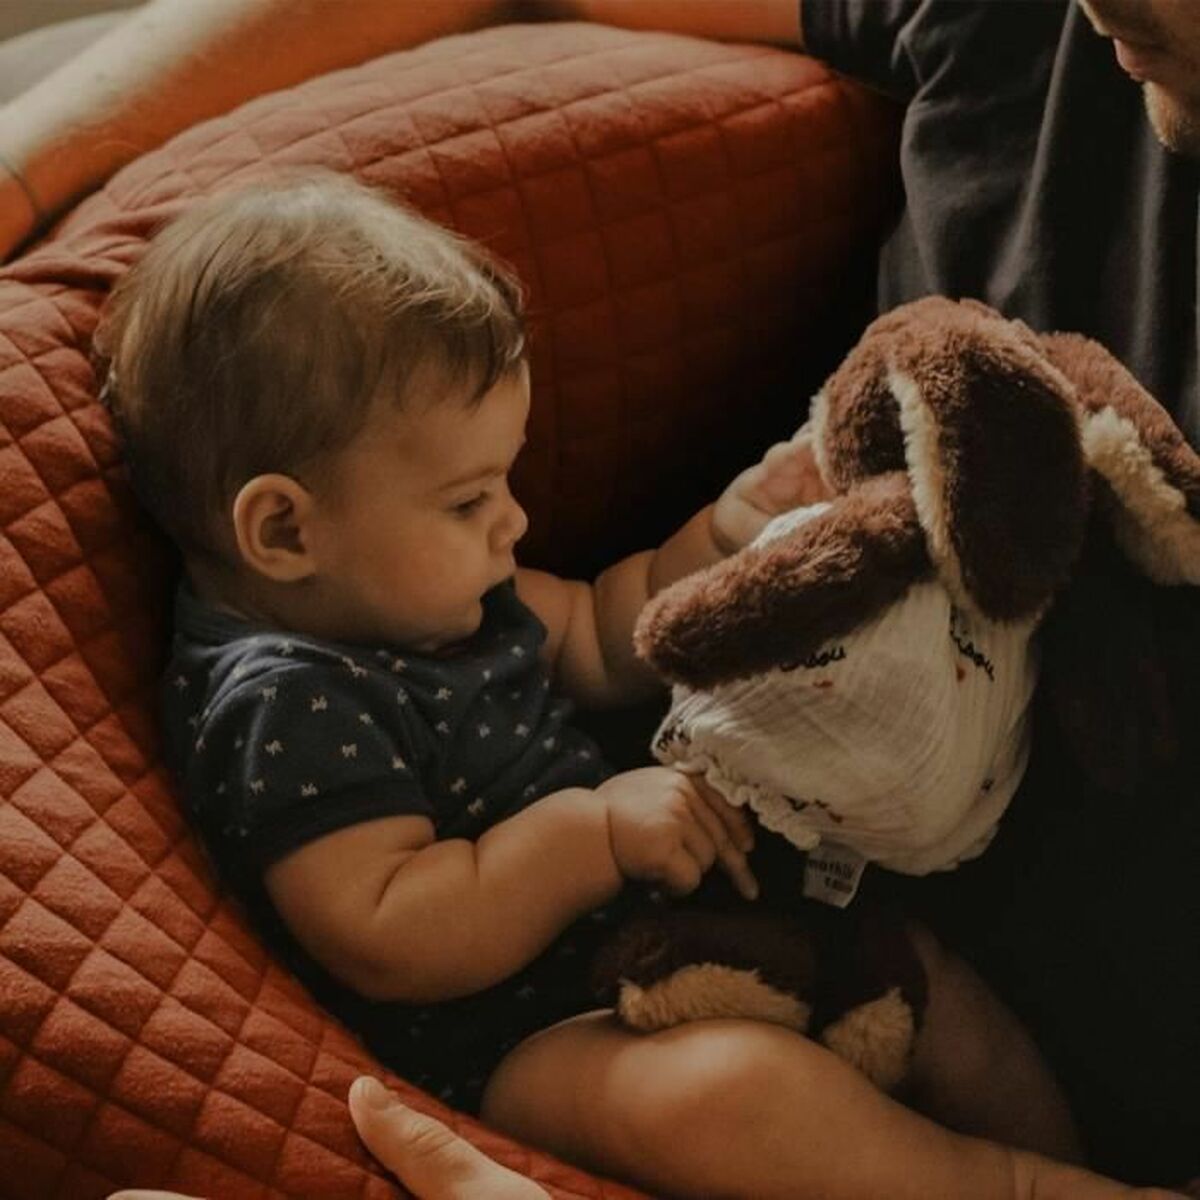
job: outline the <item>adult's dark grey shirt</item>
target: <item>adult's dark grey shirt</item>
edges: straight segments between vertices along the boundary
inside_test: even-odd
[[[1118,68],[1111,44],[1096,35],[1077,6],[1064,0],[801,0],[806,47],[835,68],[906,103],[900,154],[907,206],[882,250],[878,300],[882,310],[929,293],[977,297],[1041,330],[1080,330],[1110,347],[1173,414],[1193,444],[1200,444],[1200,398],[1197,386],[1197,164],[1162,149],[1145,115],[1140,87]],[[914,902],[981,970],[1031,1027],[1067,1089],[1097,1167],[1128,1179],[1165,1184],[1200,1174],[1200,869],[1200,754],[1190,749],[1176,773],[1128,800],[1096,791],[1042,738],[1026,780],[988,853],[967,868],[912,884]],[[1200,712],[1200,604],[1189,589],[1159,589],[1152,600],[1158,634],[1175,648],[1177,709],[1185,716]],[[1200,741],[1185,727],[1184,745]]]
[[[1111,43],[1095,34],[1079,7],[1065,0],[802,0],[805,43],[814,56],[906,104],[900,153],[907,205],[883,252],[878,286],[881,311],[928,293],[977,297],[1043,331],[1058,329],[1088,333],[1110,348],[1176,417],[1194,445],[1200,443],[1200,403],[1197,396],[1197,164],[1162,148],[1145,115],[1140,86],[1119,70]]]

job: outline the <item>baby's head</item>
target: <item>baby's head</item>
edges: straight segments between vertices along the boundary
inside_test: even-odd
[[[524,438],[528,387],[520,293],[514,279],[477,247],[350,180],[324,174],[223,194],[197,204],[163,230],[113,292],[96,343],[110,362],[109,397],[140,498],[181,549],[191,578],[206,599],[266,624],[342,641],[380,641],[418,649],[438,649],[475,631],[483,593],[513,573],[513,546],[525,530],[526,518],[508,490],[507,474]]]

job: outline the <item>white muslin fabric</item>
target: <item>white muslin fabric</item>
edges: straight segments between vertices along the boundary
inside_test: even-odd
[[[702,692],[678,684],[653,744],[657,759],[703,777],[733,803],[749,807],[764,825],[807,851],[824,841],[849,848],[889,869],[916,875],[952,868],[984,851],[1020,781],[1028,759],[1031,702],[1037,675],[1035,620],[999,624],[957,608],[939,582],[915,582],[900,599],[869,622],[822,646],[807,659]],[[757,541],[769,541],[828,508],[824,504],[796,510],[770,522]]]

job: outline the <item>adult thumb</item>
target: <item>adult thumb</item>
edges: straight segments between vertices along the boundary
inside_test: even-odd
[[[356,1079],[349,1092],[350,1112],[358,1133],[369,1150],[387,1167],[418,1200],[475,1200],[484,1195],[490,1200],[548,1200],[549,1194],[533,1181],[495,1162],[438,1120],[409,1107],[376,1079],[365,1076]]]

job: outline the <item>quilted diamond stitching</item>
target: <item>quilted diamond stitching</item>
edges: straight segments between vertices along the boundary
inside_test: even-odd
[[[15,831],[0,847],[0,1163],[22,1158],[22,1178],[40,1194],[95,1195],[140,1168],[214,1194],[276,1194],[321,1174],[339,1194],[390,1195],[395,1191],[370,1170],[344,1119],[344,1086],[369,1061],[343,1030],[320,1018],[209,891],[206,872],[169,799],[148,719],[154,691],[132,654],[162,627],[141,610],[162,602],[162,557],[139,571],[131,559],[127,491],[112,473],[116,448],[91,395],[95,385],[84,352],[103,290],[133,256],[152,225],[178,209],[180,196],[249,176],[257,162],[322,159],[390,184],[410,178],[422,204],[470,229],[503,236],[538,297],[546,297],[556,256],[580,233],[598,240],[610,280],[631,228],[668,205],[664,227],[677,264],[712,214],[680,206],[690,179],[664,170],[664,158],[702,130],[726,153],[723,220],[741,222],[788,169],[754,157],[762,128],[787,127],[789,106],[819,91],[827,110],[848,104],[826,73],[762,52],[562,26],[457,38],[249,104],[235,117],[200,127],[130,171],[64,222],[61,239],[0,273],[0,468],[0,544],[0,655],[0,832]],[[806,235],[764,224],[758,243],[741,235],[732,263],[644,283],[637,273],[580,304],[535,312],[535,357],[544,385],[595,403],[590,413],[556,405],[536,417],[539,465],[560,473],[586,467],[587,450],[608,440],[628,450],[669,423],[670,415],[637,412],[632,400],[660,378],[668,385],[715,334],[693,292],[729,286],[731,269],[762,277],[764,263]],[[625,147],[585,145],[589,106],[648,104],[689,85],[704,105],[706,74],[728,106],[653,132],[644,123]],[[616,1197],[633,1195],[501,1140],[465,1118],[451,1118],[468,1136],[561,1195]],[[586,188],[583,220],[549,237],[528,201],[563,169]],[[643,148],[656,176],[644,200],[606,212],[595,191],[605,165],[619,178],[621,153]],[[538,114],[570,135],[566,160],[531,156],[513,130]],[[17,1104],[17,1097],[51,1097],[58,1088],[81,1099],[49,1143],[46,1110]],[[183,1100],[165,1117],[144,1101],[161,1079],[203,1099],[194,1112]],[[598,315],[612,327],[612,343],[594,362],[567,352],[591,335]],[[678,310],[694,341],[674,343],[650,318],[667,305]],[[491,145],[503,156],[500,172],[477,171],[461,151]],[[830,210],[823,239],[848,244],[854,217]],[[435,113],[458,103],[460,144],[447,144]],[[821,146],[843,178],[860,168],[835,147]],[[383,149],[373,147],[381,121],[408,132]],[[262,1131],[242,1142],[228,1132],[249,1119]],[[749,313],[738,313],[736,338],[746,338]],[[557,538],[575,527],[564,517],[551,524]],[[869,123],[850,105],[841,124]],[[690,177],[703,201],[702,171]],[[57,635],[30,638],[37,624]]]

